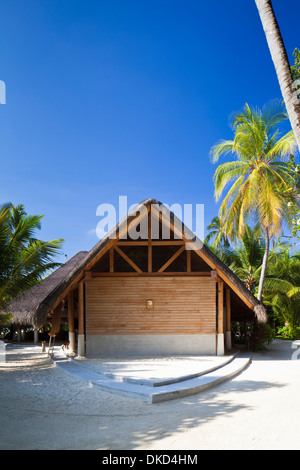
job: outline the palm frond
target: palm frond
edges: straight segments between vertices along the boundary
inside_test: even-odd
[[[233,148],[234,142],[229,140],[223,140],[214,146],[213,146],[210,152],[210,156],[213,163],[216,163],[219,159],[222,154],[224,156],[233,152]]]
[[[0,268],[0,308],[4,309],[7,302],[22,292],[41,280],[43,275],[51,269],[60,265],[52,259],[60,253],[63,239],[54,240],[47,242],[35,239],[35,230],[40,229],[42,216],[28,216],[25,211],[23,206],[14,206],[7,204],[0,207],[0,255],[1,259]]]

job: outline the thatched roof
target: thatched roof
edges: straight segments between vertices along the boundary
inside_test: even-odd
[[[68,287],[72,283],[82,274],[83,277],[85,270],[90,268],[95,258],[101,256],[101,252],[104,252],[107,245],[117,235],[135,218],[138,212],[149,206],[158,205],[164,217],[177,227],[181,226],[182,232],[192,242],[195,249],[202,253],[205,258],[222,274],[222,278],[230,284],[234,286],[236,293],[247,300],[252,305],[258,320],[263,322],[267,322],[267,316],[265,308],[253,295],[239,278],[208,248],[165,206],[160,201],[153,199],[147,199],[136,206],[123,220],[118,223],[116,227],[101,240],[88,252],[80,252],[40,283],[27,291],[12,302],[10,311],[13,315],[13,322],[21,324],[32,324],[37,327],[43,326],[46,322],[49,314],[54,304]]]
[[[12,322],[16,324],[27,325],[33,325],[38,328],[42,327],[46,322],[47,316],[50,312],[53,304],[69,284],[69,279],[73,279],[73,277],[77,272],[77,268],[79,264],[86,256],[88,252],[86,250],[78,253],[60,267],[58,268],[46,278],[14,299],[9,307],[9,312],[13,315]]]

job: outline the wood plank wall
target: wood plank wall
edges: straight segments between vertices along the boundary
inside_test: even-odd
[[[188,277],[127,277],[106,278],[90,279],[86,284],[86,335],[118,335],[167,334],[171,335],[180,334],[214,334],[216,330],[216,282],[210,278]],[[153,300],[153,308],[147,308],[147,300]]]

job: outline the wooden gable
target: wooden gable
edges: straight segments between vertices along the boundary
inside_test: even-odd
[[[124,233],[118,234],[117,238],[112,241],[107,248],[89,267],[90,277],[105,276],[109,275],[114,276],[122,274],[128,276],[147,275],[166,276],[175,275],[187,275],[210,276],[212,269],[197,251],[191,249],[186,245],[191,243],[189,239],[179,238],[174,229],[174,225],[169,220],[165,220],[161,213],[156,212],[153,208],[149,207],[146,214],[140,214],[130,223],[135,225],[135,233],[139,233],[139,227],[145,216],[147,219],[147,229],[148,235],[142,234],[138,239],[130,239],[129,235],[125,240]],[[157,224],[155,230],[155,237],[153,237],[153,223]],[[164,226],[170,224],[169,231]]]

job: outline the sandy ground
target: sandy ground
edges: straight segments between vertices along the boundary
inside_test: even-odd
[[[0,409],[1,417],[0,450],[28,449],[55,450],[61,449],[136,450],[176,450],[267,449],[300,450],[300,349],[293,349],[293,343],[276,341],[264,352],[255,355],[251,365],[237,377],[201,394],[153,405],[103,392],[67,375],[48,361],[40,348],[20,346],[8,350],[7,362],[0,364]]]

